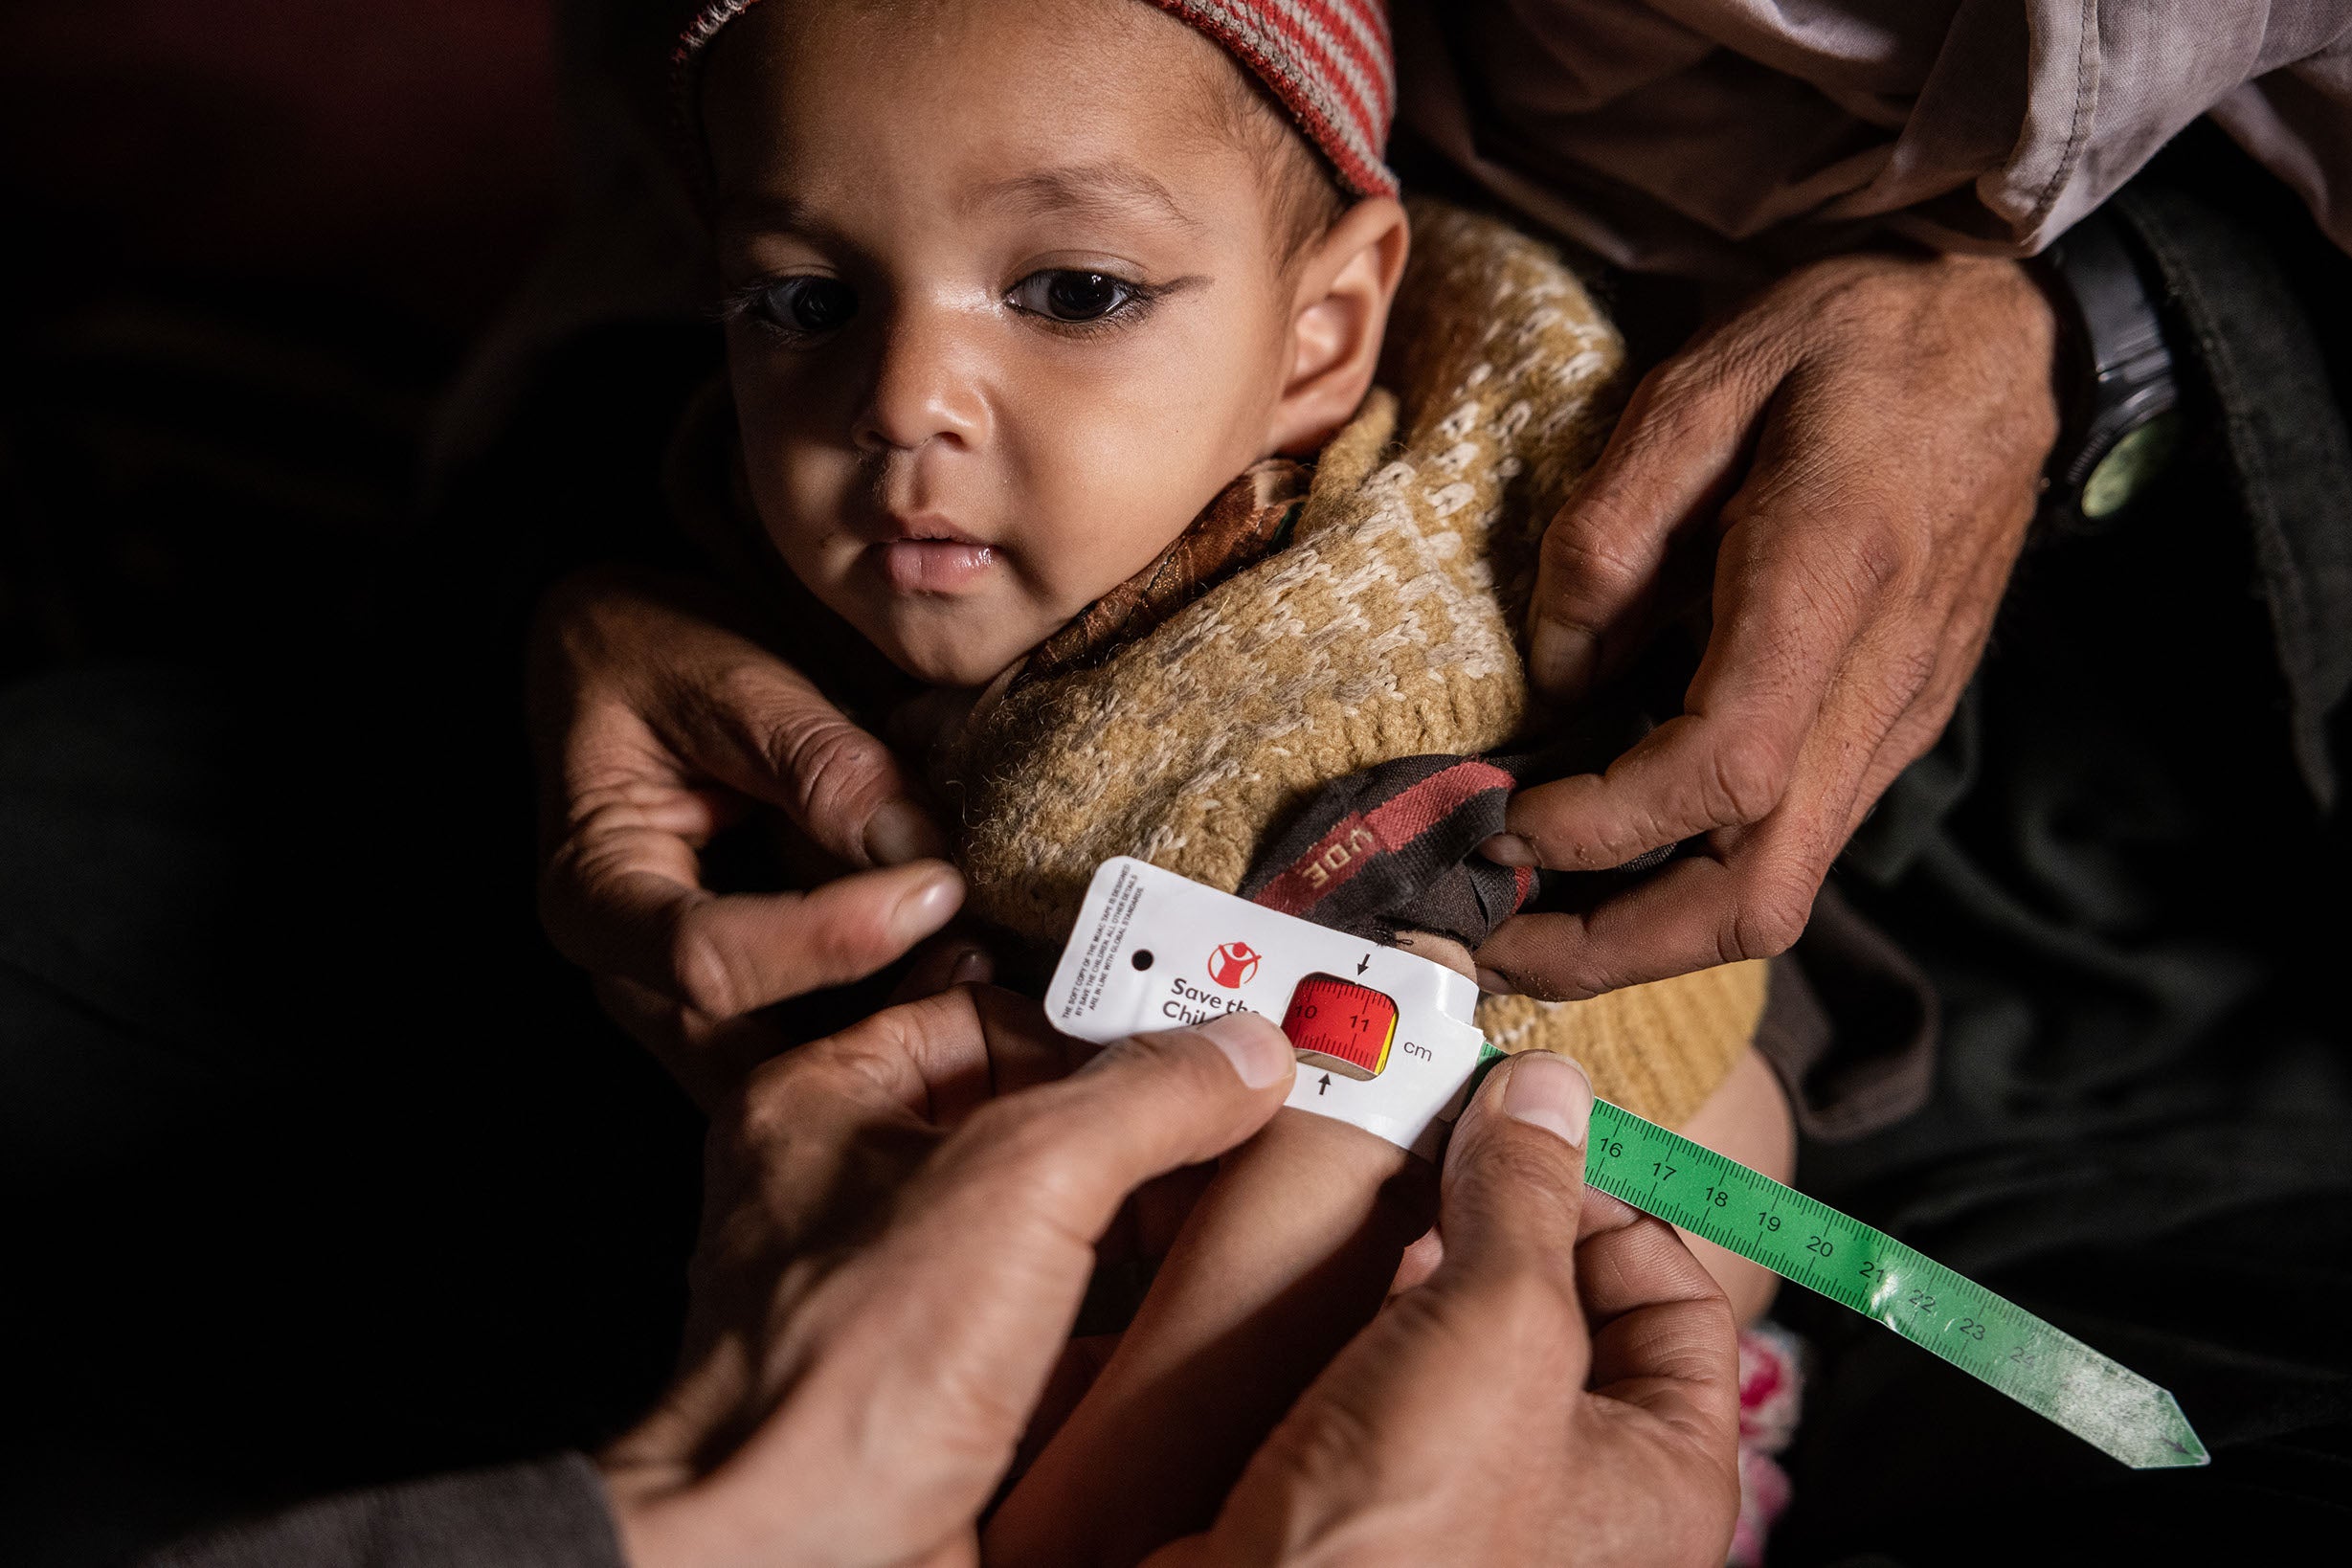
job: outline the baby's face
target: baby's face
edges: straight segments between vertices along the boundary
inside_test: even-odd
[[[1215,72],[1234,69],[1210,42],[1137,0],[957,0],[871,5],[766,0],[722,34],[706,76],[705,118],[715,163],[719,256],[731,294],[728,340],[750,489],[767,529],[796,576],[910,674],[941,684],[982,684],[1161,551],[1228,481],[1270,450],[1299,440],[1283,405],[1299,359],[1299,293],[1264,190],[1264,163],[1218,129]]]

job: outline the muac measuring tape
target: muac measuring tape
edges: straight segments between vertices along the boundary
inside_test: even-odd
[[[1248,1009],[1282,1020],[1301,1064],[1287,1105],[1349,1122],[1434,1159],[1482,1064],[1500,1056],[1473,1023],[1476,985],[1444,966],[1246,902],[1124,856],[1100,866],[1045,997],[1049,1019],[1064,1032],[1099,1042]],[[1603,1100],[1596,1103],[1587,1144],[1587,1182],[1639,1209],[1710,1240],[1871,1318],[2137,1469],[2205,1465],[2209,1456],[2170,1394],[2055,1328],[1880,1231]]]

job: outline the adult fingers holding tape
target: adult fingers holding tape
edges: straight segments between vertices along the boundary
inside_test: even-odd
[[[1164,1173],[1213,1158],[1253,1133],[1279,1106],[1294,1072],[1289,1045],[1270,1022],[1248,1014],[1113,1044],[1077,1072],[1056,1079],[1058,1044],[1009,998],[963,990],[886,1012],[853,1030],[761,1066],[713,1127],[711,1192],[698,1264],[687,1374],[654,1416],[607,1453],[604,1473],[631,1562],[640,1565],[818,1560],[905,1563],[976,1556],[975,1522],[1003,1475],[1068,1333],[1095,1263],[1095,1243],[1131,1192]]]
[[[1591,1088],[1572,1063],[1530,1053],[1495,1068],[1456,1128],[1445,1158],[1440,1208],[1445,1256],[1426,1283],[1400,1293],[1321,1374],[1251,1461],[1211,1529],[1153,1557],[1159,1568],[1307,1559],[1379,1563],[1556,1561],[1571,1550],[1578,1560],[1622,1564],[1721,1564],[1737,1507],[1736,1333],[1729,1303],[1672,1230],[1582,1183]]]
[[[997,1511],[984,1540],[991,1560],[1040,1565],[1135,1562],[1162,1544],[1206,1527],[1266,1438],[1327,1365],[1378,1311],[1405,1250],[1435,1220],[1438,1172],[1422,1158],[1358,1127],[1296,1109],[1285,1109],[1246,1144],[1221,1161],[1215,1178],[1193,1204],[1116,1348]],[[1303,1063],[1301,1081],[1319,1074]]]

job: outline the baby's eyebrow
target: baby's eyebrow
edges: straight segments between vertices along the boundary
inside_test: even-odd
[[[821,228],[813,218],[810,208],[800,199],[773,192],[755,191],[728,198],[720,209],[712,224],[723,250],[730,243],[763,233],[802,234]]]
[[[818,220],[805,202],[769,190],[754,190],[727,200],[709,225],[720,255],[720,266],[727,274],[758,272],[751,256],[761,235],[795,235],[822,244],[838,239],[833,229]]]
[[[1041,213],[1060,213],[1107,218],[1132,214],[1139,208],[1148,208],[1184,227],[1198,230],[1199,225],[1182,209],[1167,187],[1145,170],[1120,163],[1103,162],[1038,169],[983,186],[974,193],[974,204],[1008,205]]]

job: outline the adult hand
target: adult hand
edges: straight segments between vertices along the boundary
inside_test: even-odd
[[[1713,632],[1684,708],[1606,770],[1533,788],[1517,796],[1489,856],[1506,863],[1598,870],[1702,834],[1707,847],[1583,913],[1531,913],[1505,924],[1478,953],[1479,963],[1534,996],[1568,998],[1787,948],[1802,930],[1829,864],[1893,778],[1936,741],[1975,667],[2037,501],[2040,472],[2055,434],[2052,312],[2021,267],[2005,259],[1871,254],[1826,259],[1791,274],[1654,370],[1638,388],[1601,461],[1547,530],[1530,624],[1530,677],[1546,697],[1571,702],[1624,665],[1669,607],[1669,563],[1695,542],[1714,560]]]
[[[902,1007],[760,1066],[713,1124],[706,1227],[697,1258],[685,1375],[657,1412],[601,1461],[629,1559],[640,1568],[806,1561],[890,1564],[974,1560],[976,1520],[1002,1478],[1066,1337],[1096,1262],[1096,1244],[1130,1193],[1157,1176],[1211,1158],[1245,1139],[1278,1108],[1294,1073],[1289,1045],[1270,1021],[1247,1013],[1112,1046],[1065,1078],[1060,1042],[1013,997],[965,989]]]
[[[1736,1331],[1725,1297],[1669,1227],[1583,1185],[1583,1149],[1593,1095],[1581,1072],[1563,1059],[1527,1052],[1494,1070],[1456,1129],[1445,1156],[1440,1209],[1443,1257],[1425,1282],[1403,1290],[1330,1363],[1249,1463],[1211,1530],[1151,1557],[1157,1568],[1264,1563],[1533,1563],[1573,1559],[1616,1565],[1720,1565],[1728,1548],[1738,1503]]]
[[[599,1001],[707,1106],[781,1042],[748,1015],[792,996],[865,977],[945,925],[962,902],[961,879],[939,859],[946,843],[885,747],[849,722],[797,672],[728,624],[728,606],[710,590],[648,574],[599,572],[576,576],[555,589],[541,609],[530,656],[530,704],[547,853],[541,890],[542,918],[558,950],[594,974]],[[805,892],[716,896],[704,886],[698,851],[723,827],[758,804],[779,808],[822,849],[856,872]],[[939,980],[985,978],[985,972],[948,953]]]

